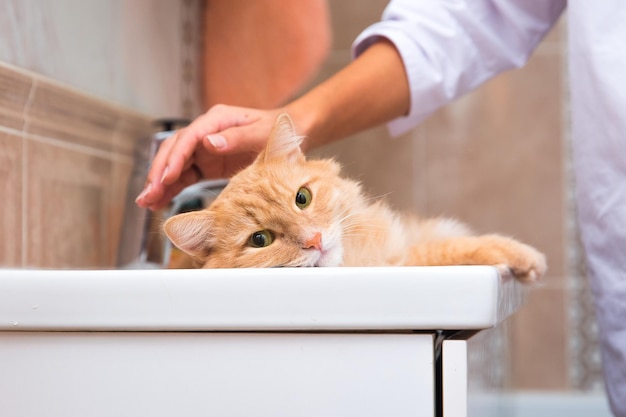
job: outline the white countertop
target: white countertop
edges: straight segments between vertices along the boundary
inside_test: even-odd
[[[451,330],[483,329],[493,327],[515,311],[522,303],[527,287],[509,278],[500,277],[495,268],[483,266],[456,266],[448,267],[235,269],[215,270],[27,270],[0,269],[0,331],[228,331]]]

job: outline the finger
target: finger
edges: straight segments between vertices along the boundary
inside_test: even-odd
[[[176,194],[170,191],[176,188],[178,193],[183,187],[170,187],[178,182],[183,172],[200,159],[204,159],[197,151],[201,149],[209,154],[232,153],[247,151],[252,148],[256,152],[260,151],[268,133],[264,134],[261,141],[255,136],[249,141],[244,138],[246,134],[238,136],[236,131],[233,137],[233,147],[223,147],[219,149],[208,141],[207,135],[219,133],[234,127],[255,125],[257,121],[262,121],[267,112],[225,105],[216,105],[185,128],[179,130],[172,136],[164,141],[154,159],[149,173],[146,187],[137,200],[137,204],[143,207],[156,204],[163,205],[162,200],[166,200]],[[215,171],[215,167],[202,167],[203,171],[211,170]],[[199,146],[208,144],[210,146]]]
[[[231,127],[217,133],[207,135],[202,142],[202,144],[206,150],[214,154],[230,154],[250,152],[259,152],[263,149],[272,128],[272,124],[267,122],[268,118],[257,119],[256,123]]]
[[[196,147],[194,136],[189,134],[185,135],[185,130],[180,130],[162,142],[157,153],[152,162],[150,170],[147,177],[146,186],[142,192],[137,198],[136,203],[143,207],[148,207],[156,205],[163,205],[162,199],[169,199],[187,185],[188,178],[180,179],[184,172],[190,168],[193,164],[193,156]],[[180,181],[184,186],[177,185],[170,187]],[[174,187],[177,191],[173,193],[170,190]],[[201,180],[201,176],[195,179],[195,181]]]
[[[177,133],[175,133],[163,141],[160,145],[158,151],[150,163],[150,169],[147,176],[147,181],[153,183],[159,182],[166,164],[169,154],[176,141],[176,137]]]
[[[160,181],[165,184],[171,184],[177,180],[179,176],[192,162],[192,158],[201,143],[206,140],[207,136],[218,132],[232,126],[237,126],[243,124],[250,123],[256,119],[248,116],[247,112],[239,108],[221,105],[216,105],[204,114],[200,116],[191,124],[187,127],[179,130],[174,138],[174,142],[167,150],[165,165],[161,171]],[[206,150],[210,152],[219,147],[223,142],[218,139],[218,143]]]
[[[165,185],[159,181],[154,179],[159,177],[155,169],[155,172],[150,175],[142,192],[137,197],[135,201],[141,207],[147,208],[164,199],[171,198],[167,196],[171,196],[176,195],[185,185],[188,180],[186,176],[182,181],[183,185],[181,189],[177,184],[174,187]],[[196,178],[194,182],[199,181],[203,177],[202,173],[198,167],[191,163],[188,163],[184,170],[190,170],[194,172]],[[177,188],[177,191],[173,193],[169,190],[173,188]]]
[[[181,130],[176,136],[174,141],[170,147],[166,149],[167,153],[163,155],[165,159],[164,166],[158,181],[166,185],[171,184],[178,180],[184,170],[191,165],[193,156],[202,137],[198,135],[194,129],[190,126]]]
[[[168,155],[175,142],[176,139],[174,134],[162,142],[157,153],[151,162],[149,170],[144,188],[136,200],[137,204],[144,207],[151,202],[160,199],[163,192],[162,187],[160,183],[160,179],[165,168]]]
[[[185,188],[199,181],[200,178],[199,173],[196,167],[192,167],[180,173],[182,174],[175,183],[168,186],[164,186],[162,195],[159,199],[151,202],[146,206],[152,210],[156,210],[161,209],[168,205],[169,202]]]

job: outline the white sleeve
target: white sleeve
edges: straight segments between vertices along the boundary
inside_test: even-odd
[[[353,55],[357,56],[380,37],[386,38],[394,44],[402,57],[407,74],[411,92],[411,105],[409,114],[390,122],[389,127],[392,135],[396,136],[414,127],[437,109],[476,87],[488,79],[505,70],[522,66],[565,8],[567,0],[392,0],[386,8],[381,21],[370,26],[358,36],[353,45]]]

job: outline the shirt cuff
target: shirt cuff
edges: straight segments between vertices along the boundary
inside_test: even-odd
[[[379,22],[363,31],[354,42],[352,46],[352,54],[354,59],[358,56],[374,43],[382,38],[391,42],[395,47],[400,55],[404,65],[406,74],[411,91],[410,96],[411,101],[409,114],[395,119],[387,124],[388,129],[391,135],[395,137],[407,132],[416,126],[431,114],[430,112],[423,114],[414,104],[417,99],[424,100],[425,98],[422,94],[418,94],[414,86],[419,86],[418,73],[422,77],[426,75],[425,72],[427,67],[424,63],[423,53],[416,46],[411,38],[405,35],[403,31],[391,25],[387,25],[386,22]],[[434,78],[435,83],[439,76],[431,72],[429,78]],[[417,71],[420,67],[423,71]]]

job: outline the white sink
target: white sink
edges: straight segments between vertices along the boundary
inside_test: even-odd
[[[511,279],[500,277],[494,267],[453,267],[341,268],[206,270],[103,270],[81,271],[37,270],[0,270],[0,416],[54,416],[127,417],[142,415],[154,417],[212,415],[223,417],[338,417],[423,416],[468,417],[467,339],[480,330],[496,326],[520,306],[527,288]]]
[[[479,266],[457,266],[449,267],[341,268],[189,270],[0,270],[0,330],[100,330],[175,331],[196,330],[211,331],[236,330],[257,331],[282,330],[444,330],[484,329],[494,326],[513,312],[524,299],[525,287],[511,279],[500,278],[495,268]]]

